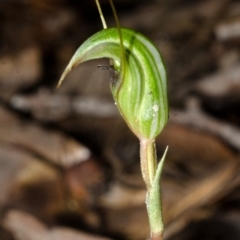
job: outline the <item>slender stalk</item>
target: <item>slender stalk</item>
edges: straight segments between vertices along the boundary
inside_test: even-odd
[[[143,178],[147,188],[146,203],[147,210],[149,219],[151,234],[151,240],[163,240],[163,228],[164,230],[162,215],[161,197],[160,188],[160,179],[163,165],[167,150],[167,148],[161,160],[157,166],[157,160],[155,142],[152,140],[144,140],[146,139],[140,141],[140,151],[141,169]]]
[[[121,61],[122,69],[123,69],[122,73],[123,75],[125,71],[124,71],[126,67],[125,51],[123,43],[123,39],[121,29],[120,23],[118,18],[116,10],[112,0],[109,0],[110,5],[112,9],[115,20],[117,27],[119,35],[120,44],[121,52]],[[110,60],[110,65],[114,65],[112,63],[112,60]]]
[[[150,191],[153,182],[156,171],[157,164],[156,157],[156,152],[155,141],[145,139],[140,141],[140,156],[141,168],[143,179],[146,185],[148,191],[149,189]]]
[[[102,12],[101,7],[98,0],[96,0],[96,3],[99,13],[103,26],[104,29],[108,28],[107,27],[107,25],[104,17]]]

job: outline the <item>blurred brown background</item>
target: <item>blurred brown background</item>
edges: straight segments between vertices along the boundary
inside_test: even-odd
[[[128,129],[116,109],[109,88],[109,73],[96,68],[98,64],[107,64],[106,59],[85,63],[71,72],[59,90],[55,88],[61,74],[77,47],[86,39],[102,27],[94,0],[83,1],[65,0],[0,0],[0,167],[0,240],[89,240],[93,239],[140,240],[148,239],[149,233],[148,221],[145,208],[145,188],[140,173],[138,140]],[[160,50],[166,63],[169,79],[169,100],[171,110],[169,124],[157,140],[158,155],[161,156],[166,146],[170,147],[164,169],[162,180],[162,191],[166,240],[240,240],[240,176],[239,172],[240,130],[239,104],[240,100],[240,1],[235,0],[114,0],[122,26],[132,28],[141,32],[150,38]],[[116,26],[107,0],[102,0],[101,3],[108,26]]]

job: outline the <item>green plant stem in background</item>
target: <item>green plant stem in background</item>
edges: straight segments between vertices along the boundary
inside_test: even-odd
[[[168,119],[167,81],[165,68],[160,54],[158,50],[151,41],[141,34],[132,30],[120,27],[116,12],[112,0],[109,1],[113,11],[117,26],[117,28],[107,28],[98,0],[96,1],[104,29],[95,34],[85,41],[78,49],[70,61],[62,75],[58,84],[58,88],[68,72],[81,63],[89,60],[101,58],[108,58],[111,66],[106,68],[114,72],[114,77],[110,82],[111,91],[115,102],[121,114],[129,127],[140,140],[140,157],[142,176],[147,188],[146,204],[150,225],[152,240],[162,240],[163,232],[163,226],[160,187],[160,179],[163,165],[166,154],[166,150],[160,162],[157,164],[157,159],[155,145],[155,138],[162,130],[166,124]]]

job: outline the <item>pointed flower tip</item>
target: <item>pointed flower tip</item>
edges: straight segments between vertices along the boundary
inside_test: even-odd
[[[61,79],[60,79],[56,87],[56,89],[59,89],[61,85]]]
[[[61,77],[58,83],[56,88],[59,89],[66,76],[71,70],[71,68],[66,68]]]

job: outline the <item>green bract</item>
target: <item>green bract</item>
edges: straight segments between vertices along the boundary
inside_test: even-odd
[[[60,85],[67,73],[74,67],[81,63],[92,59],[103,58],[108,58],[113,60],[113,67],[119,74],[114,73],[115,79],[110,82],[112,93],[119,110],[130,128],[137,135],[139,139],[149,139],[153,141],[167,123],[168,117],[167,87],[166,78],[166,71],[160,54],[156,47],[145,37],[141,34],[129,29],[121,28],[122,39],[124,48],[124,51],[121,50],[119,31],[117,28],[109,28],[98,32],[85,41],[79,48],[74,55],[65,70],[60,80],[59,85]]]

